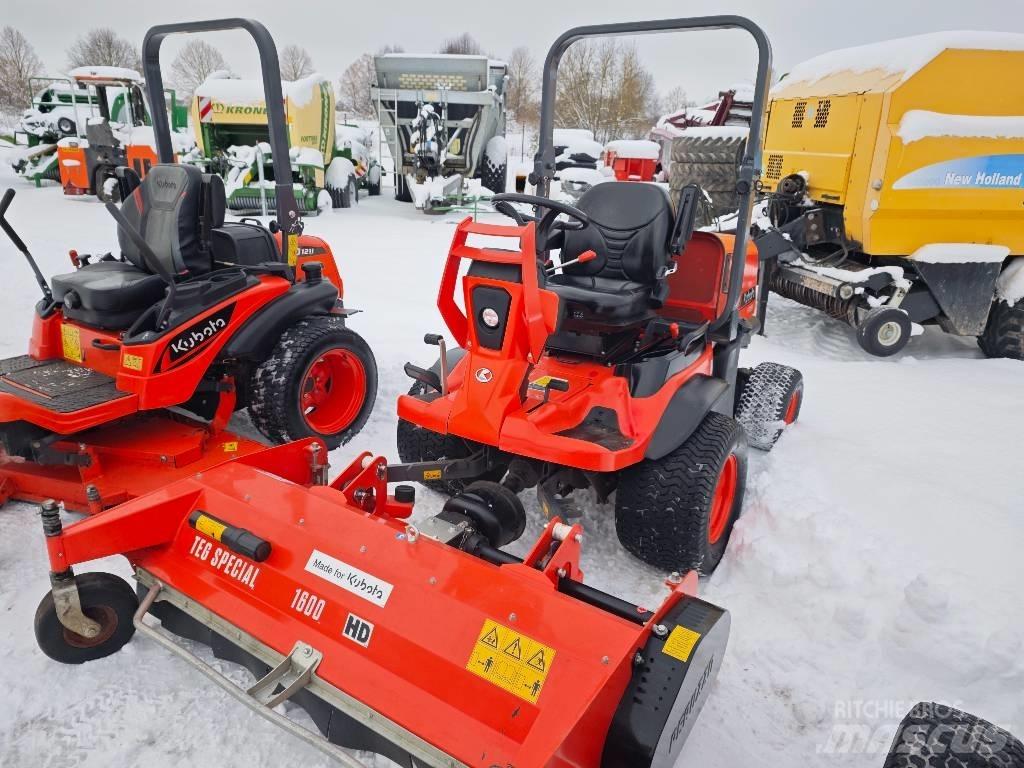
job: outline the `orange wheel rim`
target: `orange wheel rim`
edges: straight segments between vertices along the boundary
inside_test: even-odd
[[[784,417],[785,425],[793,424],[796,420],[801,401],[801,391],[797,389],[791,396],[787,405]]]
[[[301,411],[306,422],[313,431],[322,434],[336,434],[351,425],[361,410],[365,400],[366,372],[360,359],[350,351],[342,349],[331,349],[313,361],[303,378],[299,394]]]
[[[710,544],[716,544],[722,537],[726,529],[735,502],[738,476],[738,461],[735,454],[731,453],[722,466],[712,497],[711,512],[708,527],[708,540]]]

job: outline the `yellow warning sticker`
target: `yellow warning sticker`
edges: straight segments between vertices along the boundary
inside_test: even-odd
[[[442,471],[438,469],[439,470],[427,470],[423,471],[422,476],[423,480],[437,480],[441,479],[442,475]]]
[[[223,451],[226,452],[237,452],[239,445],[237,441],[230,441],[222,443]]]
[[[298,246],[298,237],[286,234],[284,235],[287,245],[287,263],[293,267],[297,264]]]
[[[79,363],[83,361],[82,349],[79,329],[75,326],[66,324],[61,325],[62,349],[64,358],[71,361]]]
[[[124,353],[122,357],[122,366],[127,369],[138,371],[141,371],[143,366],[143,358],[140,356],[128,353]]]
[[[223,533],[226,529],[225,525],[205,515],[199,515],[195,523],[195,529],[220,542]]]
[[[549,385],[553,378],[551,375],[545,375],[529,382],[529,387],[542,390]]]
[[[497,686],[531,703],[536,704],[555,656],[556,650],[487,618],[484,623],[466,666],[468,670]]]
[[[684,662],[689,661],[690,656],[696,644],[701,637],[699,633],[685,627],[680,626],[676,626],[670,634],[663,647],[662,652],[672,657]]]

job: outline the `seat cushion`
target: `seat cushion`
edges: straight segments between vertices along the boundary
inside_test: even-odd
[[[641,283],[596,277],[570,277],[558,275],[549,279],[546,288],[559,296],[566,310],[566,320],[571,321],[591,321],[619,325],[642,320],[648,314],[650,307],[650,287]]]
[[[128,263],[116,261],[102,261],[85,266],[74,272],[52,277],[52,288],[55,300],[64,304],[64,315],[71,319],[106,329],[122,329],[127,327],[145,310],[163,299],[166,287],[161,278],[143,271]]]

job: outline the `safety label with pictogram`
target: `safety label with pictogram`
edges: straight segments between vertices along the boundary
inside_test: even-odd
[[[536,703],[554,660],[556,650],[488,618],[484,623],[466,666],[468,670],[497,686],[531,703]]]

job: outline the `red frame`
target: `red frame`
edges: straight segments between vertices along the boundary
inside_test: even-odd
[[[268,449],[168,485],[146,496],[71,525],[46,541],[52,571],[122,553],[133,564],[284,655],[301,638],[324,653],[317,675],[465,764],[592,768],[600,764],[605,735],[633,671],[634,658],[662,617],[683,597],[696,595],[697,574],[671,584],[664,602],[643,626],[613,615],[558,592],[556,568],[563,568],[570,578],[580,580],[578,526],[573,526],[543,572],[529,565],[536,555],[549,553],[558,519],[549,522],[523,565],[496,566],[424,536],[411,539],[404,518],[412,508],[390,498],[372,512],[353,501],[356,490],[371,486],[386,493],[385,459],[362,453],[330,486],[311,486],[310,449],[317,441],[308,440]],[[557,651],[535,705],[466,670],[468,659],[486,619],[491,619]],[[188,524],[188,516],[197,508],[228,524],[246,529],[271,543],[270,557],[256,565],[260,573],[247,585],[196,556],[197,549],[224,547]],[[304,569],[314,549],[360,568],[394,587],[383,608]],[[375,626],[366,648],[344,637],[341,631],[350,612]],[[318,620],[290,608],[298,589],[326,600]]]
[[[712,374],[713,347],[708,340],[693,362],[670,378],[660,390],[648,397],[632,397],[626,379],[601,363],[545,352],[545,344],[557,325],[559,296],[538,286],[535,265],[535,226],[480,224],[468,218],[458,224],[445,266],[438,296],[438,308],[456,342],[467,351],[448,377],[448,394],[427,401],[407,395],[398,397],[398,416],[437,433],[452,434],[513,454],[592,471],[616,471],[640,461],[675,391],[694,376]],[[711,320],[726,310],[728,266],[733,236],[697,232],[678,258],[679,268],[669,282],[670,294],[662,314],[691,322]],[[472,291],[477,286],[493,286],[507,291],[511,299],[504,339],[500,351],[481,346],[474,327],[454,298],[462,259],[521,266],[522,284],[469,275],[462,278],[463,306],[470,307]],[[618,451],[558,434],[577,426],[594,407],[605,407],[618,412],[621,432],[633,442]],[[751,245],[747,255],[743,294],[750,293],[740,316],[754,313],[758,264],[756,249]],[[568,392],[549,391],[547,402],[530,389],[522,399],[525,382],[551,376],[569,381]],[[467,245],[470,234],[519,240],[517,251]],[[699,296],[690,288],[695,272],[710,290]],[[485,369],[491,374],[483,382],[476,375]]]

